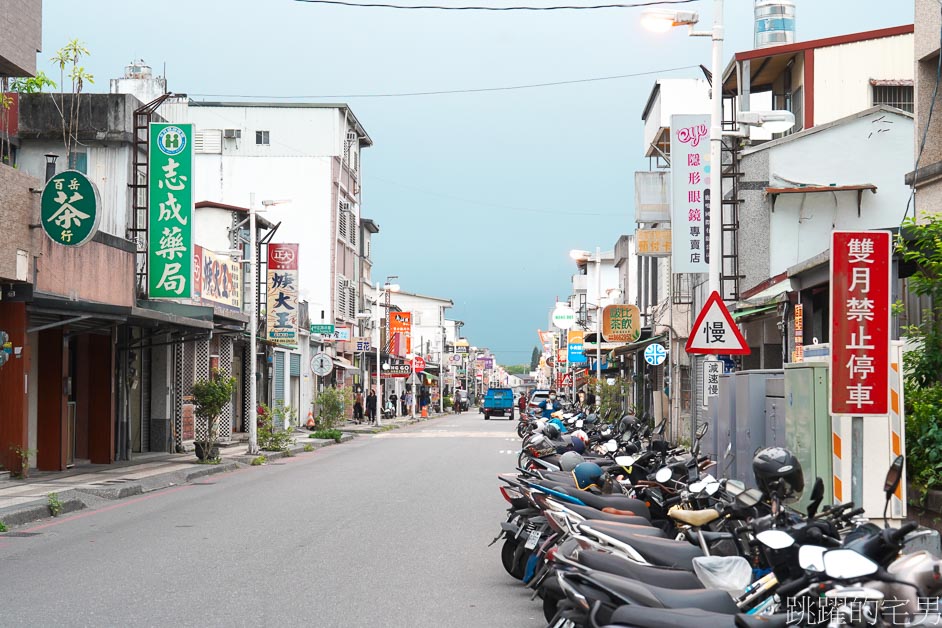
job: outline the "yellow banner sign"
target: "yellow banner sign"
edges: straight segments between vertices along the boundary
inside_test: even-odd
[[[636,342],[641,337],[640,324],[640,311],[636,305],[608,305],[603,309],[602,334],[605,341],[612,342]]]
[[[670,229],[640,229],[635,232],[636,251],[638,255],[649,256],[669,256],[671,252],[671,239],[672,237]]]

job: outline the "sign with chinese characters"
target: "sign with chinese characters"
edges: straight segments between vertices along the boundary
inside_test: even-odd
[[[219,255],[196,244],[194,248],[194,299],[198,299],[200,303],[218,305],[227,310],[236,311],[241,311],[240,265],[238,260],[233,260],[229,255]]]
[[[557,303],[552,314],[552,321],[555,326],[561,329],[569,329],[575,324],[576,318],[574,310],[567,303]]]
[[[297,345],[298,329],[298,262],[299,244],[271,243],[268,247],[267,290],[267,339],[276,344],[293,347]]]
[[[411,366],[408,364],[387,364],[382,367],[381,372],[383,378],[408,378],[411,374]]]
[[[189,299],[193,297],[194,256],[192,235],[193,193],[192,162],[193,144],[193,124],[179,124],[151,123],[149,130],[149,166],[148,183],[149,205],[148,238],[148,296],[153,299],[160,298]]]
[[[426,367],[426,363],[425,359],[420,356],[415,356],[412,361],[412,368],[416,374],[420,374],[424,371]]]
[[[101,214],[101,202],[97,188],[82,172],[67,170],[53,177],[46,183],[41,196],[41,226],[46,235],[54,242],[64,246],[77,247],[89,241],[97,232]]]
[[[794,349],[792,355],[792,362],[804,362],[804,355],[803,351],[804,347],[803,320],[803,305],[799,303],[794,306],[793,318],[794,320]]]
[[[653,171],[636,171],[634,190],[635,195],[636,223],[667,223],[671,221],[670,206],[670,172],[655,170]]]
[[[333,331],[322,340],[327,341],[343,342],[351,340],[350,327],[334,327]]]
[[[642,256],[665,257],[671,255],[672,229],[637,229],[635,232],[635,243],[637,255]]]
[[[485,356],[477,358],[477,368],[487,370],[492,370],[494,366],[494,358],[489,356]]]
[[[831,235],[830,367],[831,375],[831,413],[837,415],[867,416],[886,415],[889,411],[890,290],[892,249],[891,236],[888,232],[860,232],[834,231]]]
[[[311,334],[326,335],[331,335],[334,333],[335,327],[333,324],[311,324],[309,330]]]
[[[605,341],[614,342],[636,342],[641,337],[640,324],[640,312],[637,306],[629,304],[625,305],[608,305],[603,308],[602,329],[602,336]]]
[[[709,269],[708,217],[710,205],[709,191],[711,171],[710,156],[709,115],[671,115],[671,147],[672,273],[706,273]]]
[[[371,343],[369,337],[354,337],[355,348],[355,352],[361,353],[365,352],[369,352],[371,349]]]
[[[568,354],[567,349],[561,348],[557,350],[557,362],[562,365],[567,363],[568,359]]]
[[[567,354],[568,362],[573,364],[580,363],[585,363],[587,360],[584,351],[584,340],[585,332],[580,330],[569,330],[567,333]]]
[[[719,393],[719,377],[724,371],[723,365],[722,361],[715,359],[707,359],[703,361],[702,407],[707,408],[709,404],[709,399],[718,397]]]
[[[740,330],[733,320],[729,312],[718,293],[714,291],[710,296],[697,317],[687,341],[685,350],[688,354],[739,355],[747,355],[751,352]]]
[[[456,345],[454,349],[455,349],[455,354],[459,354],[460,358],[460,354],[467,354],[469,351],[469,347],[465,345]]]

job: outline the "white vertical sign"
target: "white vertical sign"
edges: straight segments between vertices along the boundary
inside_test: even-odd
[[[710,160],[710,115],[672,115],[671,120],[671,189],[672,273],[707,273],[709,269],[708,246],[711,165]]]
[[[709,404],[709,399],[718,396],[718,383],[719,377],[723,372],[723,365],[722,361],[714,359],[707,359],[703,361],[703,384],[702,407],[707,408]]]

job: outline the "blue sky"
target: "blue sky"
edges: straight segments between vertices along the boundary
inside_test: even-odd
[[[364,215],[377,221],[382,229],[373,244],[377,278],[396,274],[404,290],[454,299],[451,317],[463,320],[471,343],[492,348],[502,363],[527,362],[553,301],[569,295],[570,248],[612,248],[619,235],[633,231],[633,171],[648,167],[642,156],[640,116],[655,76],[534,89],[416,97],[313,99],[348,102],[376,144],[363,154]],[[639,26],[640,9],[568,12],[449,12],[340,8],[282,0],[164,0],[160,3],[90,0],[79,5],[73,0],[44,0],[42,68],[54,75],[48,58],[71,37],[85,41],[92,54],[85,67],[97,78],[92,91],[103,91],[133,58],[143,58],[160,73],[165,63],[170,90],[198,95],[296,96],[394,93],[517,85],[634,73],[710,63],[709,39],[688,37],[683,29],[652,35]],[[868,0],[797,0],[797,37],[802,40],[912,23],[912,2]],[[727,37],[723,63],[735,52],[752,48],[752,0],[726,0]],[[712,1],[684,5],[711,21]],[[443,4],[511,4],[503,0],[441,0]],[[669,77],[700,76],[698,69],[665,73]],[[548,0],[530,0],[529,4],[557,4]]]

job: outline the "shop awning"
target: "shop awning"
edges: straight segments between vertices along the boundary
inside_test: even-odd
[[[340,356],[333,357],[335,367],[344,369],[349,370],[361,370],[355,366],[348,360]]]
[[[617,357],[621,355],[626,355],[634,353],[644,348],[650,344],[663,341],[667,339],[667,334],[662,334],[632,343],[629,343],[618,346],[611,352],[610,357]]]
[[[733,320],[738,320],[742,318],[775,309],[778,307],[778,303],[773,303],[767,305],[756,307],[735,311],[731,313]]]

